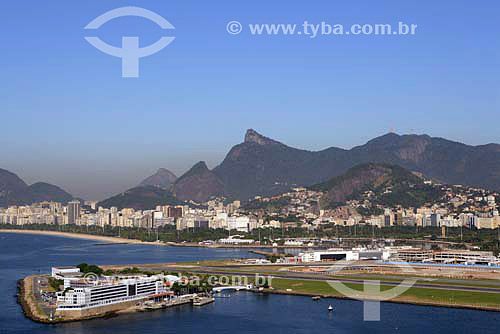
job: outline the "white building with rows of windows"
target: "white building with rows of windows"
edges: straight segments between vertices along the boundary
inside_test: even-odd
[[[106,278],[100,279],[95,282],[84,283],[71,280],[65,286],[69,286],[63,291],[58,293],[57,302],[57,311],[72,310],[82,310],[138,300],[137,301],[156,296],[160,296],[167,293],[167,288],[164,283],[164,279],[163,275],[148,276],[141,276],[125,278]]]

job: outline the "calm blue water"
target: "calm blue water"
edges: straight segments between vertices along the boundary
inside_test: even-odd
[[[231,298],[216,299],[216,303],[200,308],[186,306],[160,311],[127,315],[105,320],[97,320],[61,325],[43,325],[34,323],[24,317],[15,297],[17,279],[37,272],[48,273],[52,265],[70,265],[82,262],[101,264],[123,264],[165,262],[253,256],[245,251],[196,248],[178,248],[137,245],[94,246],[96,242],[56,237],[0,233],[0,264],[2,279],[0,286],[0,333],[156,333],[273,333],[379,333],[451,333],[499,333],[500,313],[382,303],[382,322],[362,322],[362,302],[337,300],[323,300],[317,303],[306,297],[272,295],[268,296],[244,292],[233,293]],[[335,314],[329,314],[326,310],[329,303],[335,304]]]

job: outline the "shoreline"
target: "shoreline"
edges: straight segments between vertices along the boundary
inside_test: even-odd
[[[80,239],[98,241],[110,243],[123,244],[141,244],[148,245],[165,246],[169,246],[168,244],[159,242],[151,242],[143,241],[135,239],[129,239],[117,237],[104,236],[88,234],[78,233],[64,232],[54,231],[15,229],[0,229],[0,233],[29,234],[36,235],[55,236],[76,239]]]
[[[32,286],[32,281],[37,275],[31,275],[18,280],[17,302],[21,306],[24,316],[34,322],[48,325],[55,324],[78,322],[102,318],[113,318],[125,314],[142,312],[133,307],[129,307],[122,309],[89,316],[85,316],[80,318],[70,318],[66,319],[58,318],[51,318],[40,312],[38,302],[34,300],[31,292]],[[411,305],[458,309],[493,312],[500,312],[499,308],[480,306],[465,305],[459,304],[447,304],[422,301],[422,302],[417,301],[401,300],[384,300],[379,302],[383,303],[404,304]],[[359,300],[344,296],[339,296],[302,292],[294,292],[290,291],[266,289],[262,291],[254,290],[248,291],[252,293],[274,295],[286,295],[304,297],[313,297],[318,296],[324,299],[332,299],[358,301],[362,302],[365,300]]]
[[[496,313],[500,312],[500,308],[489,307],[485,306],[476,306],[456,304],[450,304],[436,303],[424,301],[420,302],[416,301],[400,300],[395,299],[391,300],[382,300],[378,302],[383,303],[404,304],[408,305],[423,306],[423,307],[427,306],[444,308],[448,308],[468,310],[484,311],[489,312],[494,312]],[[313,297],[318,296],[324,299],[330,299],[347,300],[364,302],[365,301],[370,301],[369,299],[361,300],[348,297],[344,296],[335,296],[331,295],[317,294],[305,292],[298,292],[278,290],[273,290],[267,289],[259,293],[273,294],[280,295],[300,296],[305,297]]]
[[[31,289],[33,276],[28,276],[18,280],[18,293],[17,300],[23,310],[25,316],[33,321],[48,324],[88,320],[97,318],[118,316],[121,313],[129,313],[125,310],[122,310],[101,315],[76,319],[50,319],[39,312],[36,301],[33,300]],[[56,236],[69,238],[91,240],[109,243],[120,244],[140,244],[160,246],[176,246],[169,243],[146,242],[122,238],[75,233],[53,231],[31,230],[0,229],[0,233],[11,233],[41,235]],[[455,304],[444,302],[435,302],[427,300],[420,300],[412,298],[404,299],[404,297],[400,299],[381,301],[384,302],[422,306],[444,307],[458,309],[483,311],[494,312],[500,312],[500,308],[492,306],[484,306],[472,304]],[[320,296],[323,298],[333,298],[338,299],[357,300],[344,296],[338,296],[313,292],[287,291],[282,289],[272,290],[267,289],[260,293],[289,295],[313,297],[314,296]],[[207,248],[206,245],[192,245],[191,247]],[[241,247],[245,249],[250,247]]]
[[[17,285],[17,303],[21,306],[24,316],[36,323],[44,324],[48,325],[55,324],[67,323],[90,320],[102,318],[108,318],[118,316],[119,312],[110,312],[92,316],[84,317],[77,319],[62,319],[58,318],[52,319],[45,314],[42,314],[38,308],[38,303],[34,300],[31,292],[32,286],[32,281],[37,275],[31,275],[18,280]],[[127,313],[125,309],[120,313]]]
[[[184,247],[213,248],[240,249],[259,249],[263,248],[267,249],[278,248],[314,248],[310,246],[288,246],[280,245],[276,246],[264,245],[238,245],[216,244],[211,244],[211,245],[188,242],[181,243],[177,242],[157,242],[143,241],[136,239],[130,239],[119,237],[109,236],[105,236],[90,234],[70,232],[50,231],[45,230],[23,229],[0,229],[0,233],[10,233],[25,234],[40,235],[64,237],[68,238],[90,240],[118,244],[137,244],[159,246]]]

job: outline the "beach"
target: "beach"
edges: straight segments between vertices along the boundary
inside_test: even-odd
[[[0,233],[7,233],[28,234],[39,235],[56,236],[70,238],[91,240],[108,243],[121,243],[136,244],[159,245],[166,245],[165,243],[159,242],[147,242],[134,239],[129,239],[117,237],[102,236],[96,235],[87,234],[73,233],[53,231],[29,230],[7,229],[0,229]]]

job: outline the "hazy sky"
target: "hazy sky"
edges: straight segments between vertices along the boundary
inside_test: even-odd
[[[426,133],[472,144],[499,142],[500,80],[500,55],[498,15],[500,8],[499,1],[333,1],[197,1],[119,1],[18,0],[3,1],[0,16],[0,58],[2,69],[0,96],[1,128],[0,167],[15,172],[27,182],[44,181],[57,184],[78,197],[101,199],[133,186],[162,166],[180,175],[199,160],[205,160],[211,168],[221,161],[231,146],[242,141],[246,128],[253,128],[266,135],[296,147],[315,150],[333,146],[349,148],[392,130],[399,133]],[[419,26],[412,36],[254,36],[248,31],[248,23],[287,23],[299,25],[306,21],[316,24],[325,22],[344,25],[385,23],[397,25],[399,21]],[[121,46],[121,36],[139,36],[141,47],[154,43],[162,36],[175,36],[174,42],[158,53],[140,60],[140,78],[121,78],[121,59],[107,55],[90,45],[83,37],[93,35],[112,45]],[[136,17],[115,18],[93,33],[82,29],[92,20],[106,11],[123,6],[139,6],[156,12],[174,25],[176,30],[164,31],[151,21]],[[241,22],[244,30],[236,36],[226,32],[226,24],[233,19]]]

